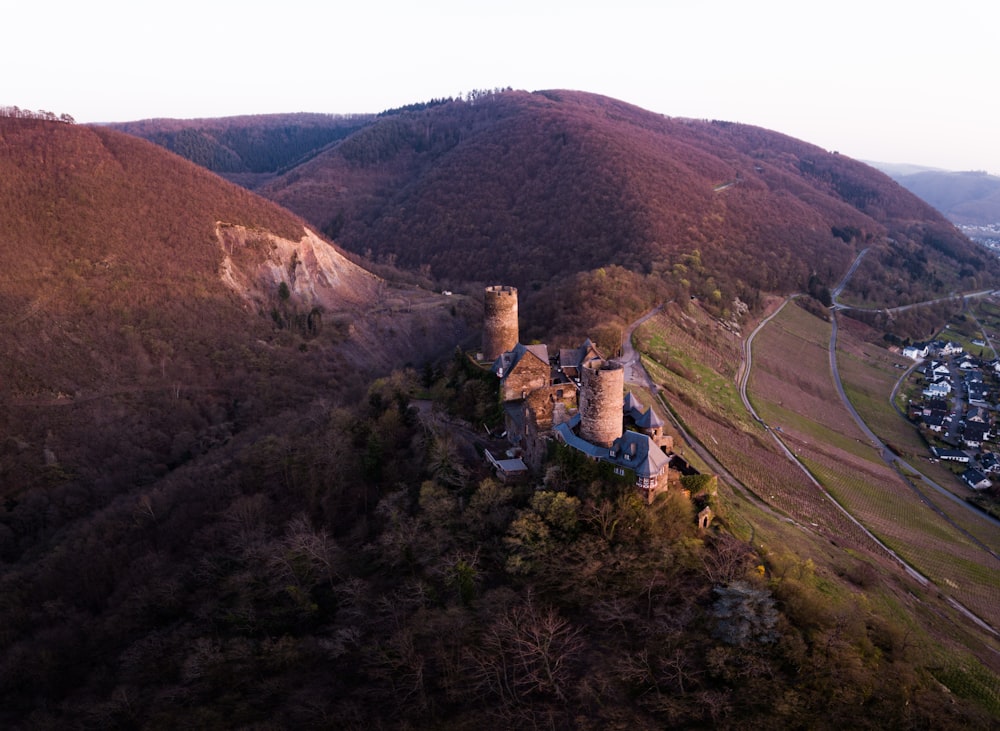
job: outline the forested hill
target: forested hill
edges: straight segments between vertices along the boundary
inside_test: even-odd
[[[928,205],[870,166],[778,133],[741,124],[664,117],[606,97],[567,91],[526,92],[506,91],[383,117],[264,187],[261,192],[321,227],[346,248],[454,280],[474,279],[536,285],[615,264],[726,305],[738,296],[753,304],[760,292],[796,292],[809,284],[832,285],[864,246],[876,250],[858,281],[899,300],[919,299],[974,285],[996,273],[995,263]]]
[[[250,187],[309,158],[328,146],[371,123],[374,115],[344,115],[297,113],[291,114],[250,115],[215,119],[155,119],[112,124],[108,127],[149,140],[223,176]]]
[[[0,119],[0,320],[0,495],[43,483],[145,480],[183,462],[222,434],[313,393],[315,384],[331,389],[334,341],[343,337],[354,313],[370,311],[379,284],[373,276],[346,260],[332,245],[308,234],[303,221],[280,207],[149,143],[112,130],[31,119]]]
[[[911,173],[892,175],[899,183],[934,206],[955,223],[976,226],[1000,223],[1000,177],[978,171],[955,172],[936,170],[925,170]]]

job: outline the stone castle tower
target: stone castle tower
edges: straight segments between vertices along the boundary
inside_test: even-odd
[[[624,368],[620,365],[607,361],[597,360],[583,365],[581,372],[580,411],[580,437],[593,444],[608,447],[623,433]]]
[[[514,349],[519,339],[517,291],[516,287],[501,285],[487,287],[485,291],[484,325],[483,336],[483,359],[492,362],[503,353]]]

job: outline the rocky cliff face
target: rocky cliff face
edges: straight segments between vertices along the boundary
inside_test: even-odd
[[[260,304],[273,299],[276,292],[280,292],[296,305],[307,308],[320,307],[328,311],[361,305],[372,301],[380,282],[377,277],[351,262],[332,246],[307,229],[297,242],[266,231],[251,229],[241,225],[217,222],[216,235],[224,256],[219,271],[222,281],[247,301]]]

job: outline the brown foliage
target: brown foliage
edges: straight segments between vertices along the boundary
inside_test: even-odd
[[[710,300],[718,290],[720,311],[737,296],[755,308],[761,293],[804,290],[812,277],[818,286],[832,287],[861,248],[874,245],[887,251],[878,255],[888,273],[910,279],[906,292],[945,291],[951,285],[941,273],[949,264],[956,272],[973,259],[993,279],[998,270],[935,211],[876,170],[845,157],[777,133],[745,125],[666,118],[605,97],[564,91],[530,93],[495,93],[473,103],[457,100],[385,117],[264,187],[263,193],[330,231],[346,248],[411,268],[428,267],[435,276],[455,281],[472,279],[509,282],[522,288],[613,265],[669,281],[671,285]],[[929,275],[891,257],[893,245],[929,251]]]

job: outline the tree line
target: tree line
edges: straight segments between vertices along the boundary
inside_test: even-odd
[[[42,110],[34,111],[27,109],[23,109],[17,106],[0,106],[0,117],[27,119],[37,119],[74,124],[75,120],[72,116],[66,113],[57,115],[53,112]]]

